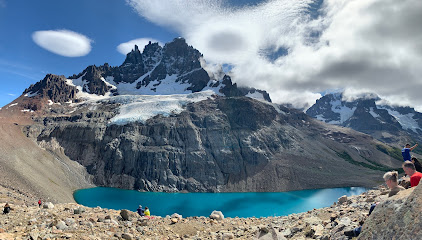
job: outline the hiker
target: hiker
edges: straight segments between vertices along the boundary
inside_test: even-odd
[[[145,211],[144,212],[145,216],[149,217],[150,216],[150,212],[148,207],[145,207]]]
[[[415,165],[410,161],[405,161],[402,165],[402,167],[404,171],[410,178],[410,183],[411,187],[414,187],[418,185],[422,177],[422,173],[417,171],[416,170]]]
[[[418,143],[417,143],[412,147],[410,147],[410,144],[406,144],[404,148],[403,147],[402,152],[403,160],[406,161],[410,161],[411,159],[410,151],[411,151],[418,146]]]
[[[398,172],[396,171],[391,171],[386,173],[385,173],[383,177],[386,184],[390,190],[388,197],[394,196],[395,195],[400,191],[406,189],[398,185]],[[351,237],[356,237],[360,234],[362,230],[362,226],[364,222],[362,219],[359,223],[359,227],[354,228],[354,229],[349,231],[345,231],[343,235]],[[369,211],[368,216],[372,213],[378,203],[372,203]]]
[[[415,166],[416,171],[421,172],[422,174],[422,166],[421,164],[416,157],[412,157],[411,160],[411,161]]]
[[[137,210],[138,214],[141,216],[145,216],[144,211],[145,210],[143,210],[141,205],[140,204]]]
[[[41,208],[42,202],[42,200],[40,198],[38,202],[39,208]]]
[[[13,210],[7,202],[4,207],[3,214],[7,214],[10,213],[11,210]]]
[[[383,177],[387,186],[389,187],[390,191],[388,195],[388,197],[394,196],[395,195],[400,191],[406,189],[403,187],[398,185],[398,172],[396,171],[392,171],[385,173]]]

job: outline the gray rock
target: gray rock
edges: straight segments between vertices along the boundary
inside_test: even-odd
[[[338,204],[342,204],[347,202],[347,197],[348,196],[345,195],[341,196],[338,200]]]
[[[66,218],[65,222],[67,226],[70,226],[76,223],[76,220],[72,218]]]
[[[74,214],[81,214],[85,212],[85,209],[81,207],[74,209]]]
[[[43,204],[43,208],[46,209],[53,209],[54,208],[54,204],[50,202],[47,202]]]
[[[120,215],[124,221],[131,221],[132,217],[129,211],[125,209],[124,209],[120,211]]]
[[[55,225],[57,229],[62,230],[68,229],[67,228],[66,223],[62,221],[58,221],[56,225]]]
[[[224,216],[222,212],[220,211],[218,211],[214,210],[209,217],[212,219],[218,220],[220,221],[224,219]]]
[[[121,237],[126,240],[132,240],[133,239],[133,235],[128,233],[123,233]]]

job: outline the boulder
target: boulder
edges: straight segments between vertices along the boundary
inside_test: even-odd
[[[53,209],[54,208],[54,204],[50,202],[47,202],[43,204],[43,208],[48,209]]]
[[[128,233],[124,233],[121,235],[121,239],[122,238],[126,240],[132,240],[133,239],[133,235]]]
[[[182,215],[178,214],[179,213],[175,213],[173,214],[169,217],[174,218],[182,219],[183,218]]]
[[[81,214],[86,211],[85,210],[85,209],[81,207],[74,209],[74,214]]]
[[[342,204],[347,202],[347,197],[348,196],[345,195],[341,196],[338,200],[338,204]]]
[[[224,219],[224,216],[222,212],[220,211],[218,211],[214,210],[209,217],[212,219],[219,220],[219,221]]]
[[[358,239],[419,239],[422,234],[422,187],[420,183],[417,187],[401,191],[396,195],[387,199],[377,205],[371,215],[366,220],[362,228],[362,233],[360,234]]]
[[[135,213],[125,209],[124,209],[120,211],[120,215],[124,221],[131,221],[132,219],[132,218],[136,217],[136,214]]]

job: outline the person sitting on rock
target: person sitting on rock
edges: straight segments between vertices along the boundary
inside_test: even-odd
[[[405,161],[402,165],[404,172],[410,177],[410,181],[411,187],[414,187],[418,185],[422,177],[422,173],[417,171],[416,170],[415,165],[410,161]]]
[[[422,174],[422,165],[418,160],[416,157],[412,157],[411,160],[411,161],[415,166],[416,171],[421,172]]]
[[[392,171],[385,173],[383,177],[387,186],[389,187],[390,191],[388,195],[388,197],[394,196],[395,195],[400,191],[406,189],[403,187],[398,185],[398,172],[396,171]]]
[[[388,197],[390,197],[396,195],[399,191],[404,190],[406,189],[398,185],[398,172],[396,171],[391,171],[386,173],[385,173],[383,177],[386,184],[390,190]],[[346,231],[345,230],[344,235],[351,237],[356,237],[361,233],[362,229],[362,226],[364,222],[362,219],[359,224],[360,226],[353,229],[354,230]],[[368,216],[372,213],[378,203],[379,202],[371,204]]]
[[[137,210],[138,214],[141,216],[145,216],[144,209],[143,210],[141,205],[140,204]]]
[[[4,207],[3,214],[7,214],[10,213],[11,210],[13,210],[7,202]]]
[[[145,207],[145,211],[144,212],[145,216],[149,217],[150,215],[150,211],[148,207]]]

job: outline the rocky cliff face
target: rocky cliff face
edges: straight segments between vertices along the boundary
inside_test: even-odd
[[[287,108],[278,109],[272,105],[244,97],[217,97],[198,102],[187,104],[184,111],[178,114],[171,114],[167,117],[158,115],[143,122],[129,122],[125,124],[113,124],[111,120],[119,113],[118,103],[107,100],[94,104],[86,103],[64,115],[37,118],[37,124],[27,127],[26,134],[40,142],[57,141],[69,158],[82,164],[93,177],[96,185],[153,191],[280,191],[314,188],[348,186],[352,185],[371,186],[378,180],[384,169],[399,167],[401,161],[392,158],[377,150],[377,143],[367,136],[345,129],[324,125],[311,119],[304,114]],[[352,178],[343,178],[344,174],[359,176]]]
[[[353,101],[346,101],[340,92],[335,94],[327,94],[320,99],[310,108],[306,112],[308,115],[330,124],[334,124],[351,128],[355,130],[369,134],[382,141],[389,143],[398,143],[401,145],[408,141],[412,141],[412,139],[421,140],[420,135],[422,132],[422,114],[409,107],[397,107],[377,104],[380,98],[374,95],[360,98]]]

